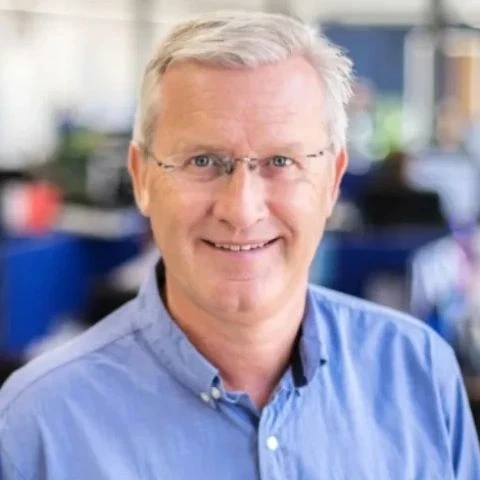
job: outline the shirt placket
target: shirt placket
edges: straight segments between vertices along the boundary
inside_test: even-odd
[[[296,394],[294,390],[287,391],[283,390],[277,394],[273,400],[263,409],[261,414],[257,434],[258,462],[259,480],[282,480],[289,478],[288,465],[286,465],[285,453],[288,449],[287,444],[289,440],[288,430],[284,426],[289,423],[286,420],[289,414],[289,406]]]

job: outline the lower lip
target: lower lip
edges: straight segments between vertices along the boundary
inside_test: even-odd
[[[256,248],[248,250],[241,250],[237,251],[220,248],[215,247],[211,242],[205,241],[203,242],[207,245],[214,251],[228,255],[231,258],[249,258],[263,253],[267,251],[277,243],[279,239],[274,239],[276,240],[271,241],[264,246],[259,248]]]

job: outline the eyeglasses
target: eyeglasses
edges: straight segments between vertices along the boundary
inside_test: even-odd
[[[175,172],[179,179],[194,183],[210,182],[220,177],[233,174],[238,163],[245,163],[250,171],[257,171],[262,178],[277,182],[292,182],[306,177],[312,170],[314,158],[325,157],[331,145],[322,150],[312,153],[300,155],[271,155],[265,158],[245,157],[237,157],[227,154],[210,152],[194,153],[181,153],[169,156],[163,160],[159,160],[152,151],[144,145],[140,145],[145,154],[153,158],[157,165],[167,172]]]

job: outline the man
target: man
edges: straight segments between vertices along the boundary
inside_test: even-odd
[[[254,13],[210,14],[178,25],[161,44],[146,69],[128,162],[139,210],[150,219],[155,240],[163,259],[149,275],[137,298],[62,349],[41,358],[14,375],[4,389],[0,399],[1,479],[117,479],[376,479],[480,479],[479,451],[459,372],[450,348],[426,327],[405,316],[322,288],[307,286],[308,268],[335,202],[347,161],[345,146],[345,107],[350,94],[351,66],[348,59],[298,21],[283,16]]]

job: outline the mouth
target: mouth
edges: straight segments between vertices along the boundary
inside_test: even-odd
[[[204,242],[213,248],[220,251],[238,253],[254,252],[258,252],[264,250],[278,241],[279,237],[270,240],[261,242],[243,243],[233,243],[213,242],[208,240],[204,240]]]

